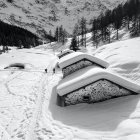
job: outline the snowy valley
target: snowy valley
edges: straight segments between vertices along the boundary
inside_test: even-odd
[[[27,0],[1,0],[0,3],[0,92],[0,140],[140,140],[140,46],[140,0],[129,0],[125,4],[126,0]],[[95,85],[96,89],[93,91]]]
[[[0,140],[45,140],[49,139],[58,140],[122,140],[139,140],[140,136],[140,115],[139,111],[140,99],[140,95],[131,95],[93,104],[83,104],[75,105],[63,108],[56,105],[56,86],[62,77],[62,73],[58,70],[54,75],[52,70],[58,59],[56,55],[60,52],[55,49],[56,46],[52,44],[52,48],[50,48],[50,44],[45,44],[31,49],[11,50],[11,52],[0,55],[0,88],[1,92],[0,97]],[[93,49],[92,54],[99,58],[107,61],[110,65],[108,69],[112,72],[127,78],[135,83],[139,84],[140,78],[140,50],[139,46],[140,42],[140,37],[113,43],[101,47],[95,51],[91,45],[87,46],[87,52]],[[24,64],[25,68],[23,69],[3,69],[13,63],[19,63]],[[43,70],[48,67],[48,74]]]

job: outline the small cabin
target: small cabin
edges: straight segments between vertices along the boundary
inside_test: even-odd
[[[59,59],[69,54],[75,52],[72,50],[67,50],[69,49],[63,51],[57,55]]]
[[[93,67],[93,65],[99,67],[106,68],[110,65],[105,61],[100,59],[89,54],[84,53],[80,52],[75,52],[73,53],[72,53],[60,59],[58,65],[59,63],[59,66],[62,70],[63,74],[63,78],[81,69],[92,65]]]
[[[84,69],[81,69],[79,73],[74,73],[71,75],[61,80],[57,87],[57,105],[62,106],[67,106],[82,103],[94,103],[117,97],[140,93],[140,86],[127,79],[110,72],[106,69],[99,68],[99,67],[90,66]]]

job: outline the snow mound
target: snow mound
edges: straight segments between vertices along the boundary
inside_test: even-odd
[[[15,69],[25,69],[25,65],[21,63],[15,63],[13,64],[8,65],[10,66],[3,68],[6,69],[12,69],[10,68]]]
[[[135,38],[127,40],[117,42],[106,45],[103,46],[98,49],[94,52],[93,53],[95,56],[108,62],[109,64],[109,69],[117,74],[130,79],[138,83],[140,83],[140,49],[140,37],[136,38]]]
[[[33,65],[28,63],[14,63],[10,64],[7,66],[3,68],[5,69],[14,69],[17,70],[15,69],[20,70],[25,69],[29,69],[33,68]]]

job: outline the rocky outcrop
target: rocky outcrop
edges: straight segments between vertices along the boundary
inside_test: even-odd
[[[5,0],[1,0],[0,5],[0,18],[1,20],[11,24],[16,25],[31,31],[37,34],[39,30],[44,30],[48,32],[50,31],[48,30],[55,30],[57,25],[63,25],[64,29],[65,27],[69,33],[72,33],[72,30],[77,20],[84,16],[85,17],[86,17],[88,22],[91,18],[98,16],[101,12],[102,12],[109,8],[109,9],[113,8],[123,1],[125,0],[103,0],[105,1],[99,0],[89,0],[88,2],[84,0],[33,0],[26,1],[20,0],[15,0],[11,3],[9,3]],[[11,20],[11,15],[15,17],[16,20]],[[32,28],[29,27],[32,26]]]

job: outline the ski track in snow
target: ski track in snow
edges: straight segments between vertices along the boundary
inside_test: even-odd
[[[42,107],[44,100],[45,93],[44,89],[45,85],[48,85],[48,80],[47,82],[48,76],[49,74],[46,74],[46,73],[41,76],[41,81],[39,83],[40,87],[39,85],[38,96],[36,107],[36,111],[34,112],[34,116],[31,124],[30,129],[26,138],[26,140],[31,140],[31,139],[35,140],[36,138],[34,130],[35,130],[37,123],[38,125],[38,121],[40,118],[41,113],[42,115]],[[48,72],[49,73],[52,71],[51,65],[52,67],[52,61],[48,67],[47,66]]]

